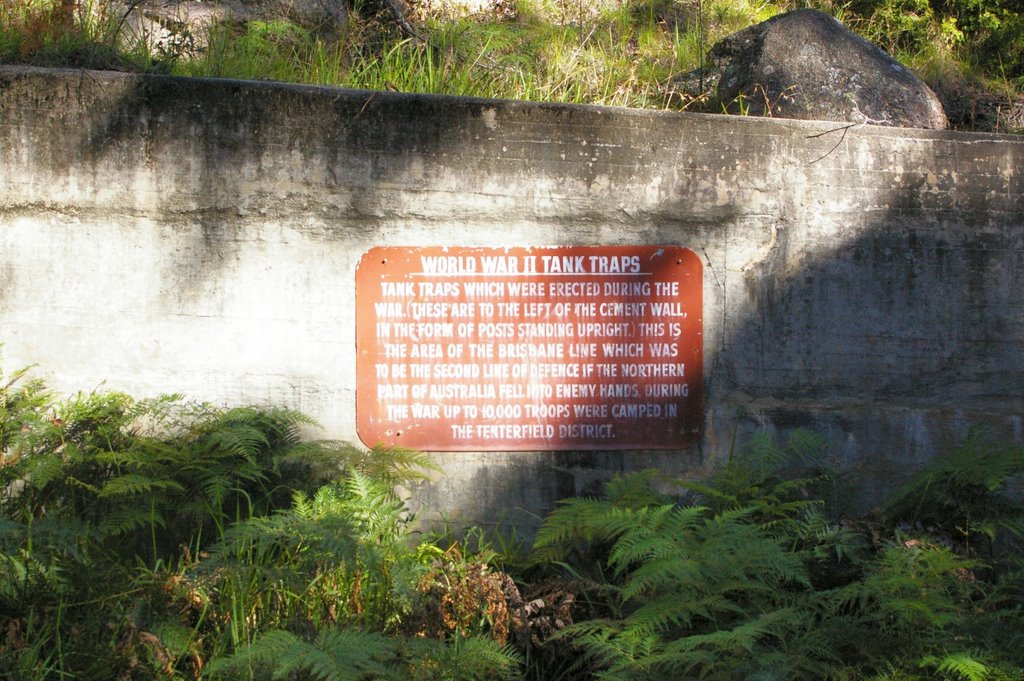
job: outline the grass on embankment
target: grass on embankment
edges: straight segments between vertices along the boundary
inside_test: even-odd
[[[831,13],[917,71],[943,98],[955,126],[1007,132],[1024,127],[1024,19],[1013,10],[1014,0],[979,3],[975,0],[765,0],[494,0],[475,12],[449,3],[424,1],[411,6],[416,38],[400,30],[380,7],[365,1],[348,10],[342,26],[327,30],[274,18],[215,28],[207,44],[203,35],[171,43],[129,30],[124,8],[107,0],[1,0],[0,5],[0,62],[166,72],[182,75],[259,79],[360,88],[635,107],[701,110],[706,102],[669,97],[670,79],[700,66],[709,47],[725,35],[784,11],[809,6]]]

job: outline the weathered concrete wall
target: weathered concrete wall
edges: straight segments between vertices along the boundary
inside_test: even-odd
[[[250,83],[0,67],[0,351],[7,370],[34,362],[58,390],[122,389],[140,397],[175,391],[220,403],[274,403],[296,407],[320,420],[328,437],[355,440],[354,274],[360,254],[377,245],[518,246],[584,244],[675,244],[691,248],[704,259],[706,425],[700,446],[681,452],[438,453],[448,476],[419,492],[425,510],[486,523],[504,520],[530,523],[561,496],[593,490],[612,473],[655,466],[684,475],[703,475],[750,431],[808,426],[826,435],[842,461],[856,471],[863,507],[897,479],[981,422],[1020,442],[1024,401],[1024,138],[868,127],[837,130],[836,124],[443,98]]]

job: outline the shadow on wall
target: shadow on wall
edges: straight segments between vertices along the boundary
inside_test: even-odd
[[[730,332],[721,364],[722,401],[735,415],[736,429],[745,433],[766,429],[780,437],[793,428],[808,428],[828,437],[837,466],[848,472],[851,511],[861,512],[874,505],[927,460],[962,441],[971,427],[981,425],[1009,441],[1022,442],[1021,422],[1024,408],[1024,303],[1019,294],[1024,288],[1024,224],[1019,206],[1024,187],[1021,177],[972,177],[961,190],[959,210],[947,211],[928,204],[934,199],[916,180],[892,188],[887,204],[861,235],[805,259],[792,251],[791,235],[781,234],[775,251],[742,279],[751,312]],[[799,269],[786,266],[796,260],[802,261]]]
[[[1024,442],[1024,254],[1024,179],[1013,174],[969,178],[956,197],[957,210],[946,210],[918,179],[907,180],[873,198],[880,207],[860,228],[821,225],[844,216],[821,216],[819,220],[781,222],[774,246],[753,268],[730,272],[729,290],[743,294],[745,313],[733,317],[715,361],[706,365],[707,408],[704,446],[683,452],[492,453],[466,476],[423,488],[423,508],[440,507],[463,485],[474,490],[475,507],[455,510],[476,524],[516,529],[529,536],[560,497],[599,494],[609,477],[655,467],[670,475],[687,476],[723,460],[729,451],[709,451],[709,440],[742,444],[755,432],[766,431],[781,439],[798,427],[825,435],[834,464],[842,472],[849,512],[862,513],[875,505],[930,458],[962,441],[970,428],[981,425],[1006,441]],[[821,249],[809,248],[808,229],[829,236]],[[439,455],[457,471],[457,455]],[[719,316],[705,308],[705,325]]]
[[[331,225],[322,238],[361,238],[371,242],[377,225],[402,207],[388,204],[385,189],[393,177],[405,178],[405,191],[417,188],[409,181],[418,155],[457,145],[462,124],[449,110],[452,101],[437,97],[412,97],[380,92],[351,93],[327,98],[323,89],[279,84],[149,76],[131,78],[131,86],[99,115],[91,115],[92,127],[83,136],[78,153],[86,163],[167,169],[165,173],[153,172],[143,188],[145,207],[190,227],[195,234],[193,248],[182,250],[165,275],[174,284],[166,289],[183,302],[208,294],[221,269],[231,265],[245,241],[253,239],[254,223],[271,214],[275,219],[297,220],[308,233],[318,224]],[[478,117],[484,115],[484,103],[457,106],[456,111]],[[423,177],[424,189],[431,178]]]
[[[123,201],[139,210],[168,215],[195,232],[195,248],[181,254],[166,274],[186,293],[217,274],[237,253],[242,231],[271,220],[330,242],[342,238],[353,245],[381,245],[383,235],[409,222],[439,228],[446,240],[465,238],[465,245],[482,245],[481,228],[509,238],[508,222],[513,215],[522,236],[525,223],[539,224],[553,233],[571,234],[573,243],[627,242],[630,236],[660,233],[681,225],[689,235],[728,225],[733,211],[720,197],[732,190],[709,181],[720,153],[734,153],[747,137],[736,132],[744,123],[725,117],[689,117],[681,139],[676,139],[679,115],[604,108],[345,90],[271,83],[102,74],[101,85],[118,85],[93,89],[86,131],[75,131],[82,162],[102,171],[128,167],[143,169],[121,189]],[[719,150],[709,149],[708,131],[726,125]]]

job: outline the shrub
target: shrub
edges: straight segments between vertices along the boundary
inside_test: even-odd
[[[1020,617],[1021,593],[1018,573],[1009,572],[997,579],[984,578],[978,560],[919,533],[829,520],[827,473],[815,453],[821,439],[799,432],[781,448],[761,439],[704,484],[681,483],[698,497],[674,501],[651,491],[652,472],[616,483],[604,499],[567,499],[545,520],[534,547],[542,560],[565,561],[573,573],[590,578],[590,601],[602,604],[598,615],[563,628],[558,637],[579,647],[595,675],[604,679],[706,678],[809,679],[832,678],[1009,678],[1021,671],[1020,630],[1010,623]],[[950,480],[973,480],[974,461],[957,457],[934,464]],[[1017,468],[1009,463],[990,472],[990,487]],[[1009,521],[1004,507],[993,507],[991,523]],[[935,471],[921,474],[935,481]]]

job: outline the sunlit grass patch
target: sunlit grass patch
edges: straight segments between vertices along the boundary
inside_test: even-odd
[[[1017,118],[1024,119],[1024,19],[1007,10],[1007,0],[994,0],[993,9],[982,11],[968,0],[951,0],[941,7],[928,0],[525,0],[407,0],[413,26],[399,27],[380,0],[365,0],[345,5],[340,18],[326,26],[306,26],[294,18],[224,19],[179,38],[154,35],[162,30],[134,23],[143,8],[126,9],[107,0],[0,0],[0,61],[43,65],[161,71],[181,75],[267,80],[413,92],[635,107],[699,110],[708,105],[708,93],[678,92],[671,80],[705,65],[709,48],[725,36],[788,10],[810,7],[833,14],[852,29],[886,49],[957,106],[954,123],[970,127],[984,119],[960,104],[965,97],[980,97],[986,107],[997,111],[998,131],[1014,130]]]
[[[25,63],[44,66],[63,66],[127,70],[145,70],[151,63],[151,56],[135,42],[118,39],[124,15],[114,4],[100,0],[0,0],[0,63]]]

